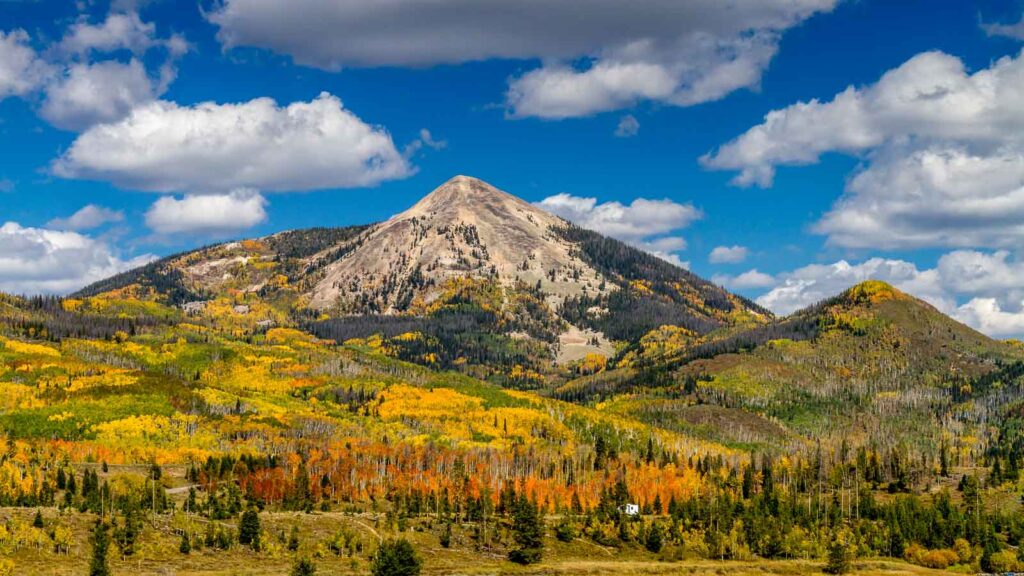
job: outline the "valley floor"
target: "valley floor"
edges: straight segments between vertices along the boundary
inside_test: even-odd
[[[289,573],[296,556],[313,557],[318,576],[368,574],[369,552],[334,554],[322,544],[338,531],[350,531],[369,544],[382,536],[383,515],[351,514],[341,512],[313,513],[270,512],[261,514],[266,532],[273,535],[298,525],[302,545],[295,555],[276,542],[259,554],[236,545],[228,550],[203,550],[184,555],[178,551],[179,536],[174,535],[166,517],[158,516],[155,523],[147,522],[134,556],[125,561],[112,549],[110,565],[114,575],[153,576],[180,575],[226,576],[243,575],[284,575]],[[502,553],[474,550],[470,534],[457,532],[451,548],[443,549],[426,521],[410,525],[400,536],[412,542],[423,561],[423,575],[551,574],[568,576],[608,574],[666,575],[671,574],[728,576],[822,574],[823,560],[721,561],[695,559],[671,560],[660,559],[638,548],[613,549],[579,539],[567,544],[550,537],[546,538],[544,559],[541,564],[523,567],[509,562]],[[95,515],[44,509],[43,514],[49,523],[57,519],[74,532],[73,544],[68,555],[58,555],[47,549],[24,547],[11,556],[1,555],[14,561],[13,575],[71,576],[88,573],[89,551],[88,534]],[[860,559],[853,564],[853,574],[918,575],[945,573],[888,559]],[[0,522],[15,518],[30,522],[34,511],[22,508],[2,508],[0,512]],[[236,522],[224,521],[222,525],[235,528]]]

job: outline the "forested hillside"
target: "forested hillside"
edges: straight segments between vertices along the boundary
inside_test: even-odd
[[[34,570],[64,555],[83,570],[104,530],[115,552],[105,560],[119,570],[134,566],[260,565],[274,574],[306,562],[326,573],[360,573],[377,561],[385,535],[410,541],[432,571],[473,565],[492,572],[516,562],[572,568],[599,549],[604,562],[688,563],[704,558],[736,562],[770,558],[797,571],[850,563],[869,572],[899,561],[937,569],[986,570],[1014,567],[1024,525],[1019,496],[1022,351],[978,334],[884,284],[870,282],[784,320],[720,326],[704,333],[680,326],[660,326],[602,363],[592,358],[565,368],[570,381],[556,389],[526,367],[559,328],[543,311],[543,295],[527,284],[506,292],[485,281],[465,280],[411,315],[317,320],[285,310],[286,297],[267,303],[257,291],[209,300],[198,314],[175,308],[138,284],[88,298],[0,299],[0,428],[5,448],[0,474],[0,544],[11,566]],[[515,380],[484,369],[505,362],[518,366]],[[465,375],[468,365],[504,387]]]
[[[635,569],[654,573],[713,558],[716,568],[769,559],[794,572],[953,569],[962,572],[1015,569],[1024,532],[1021,497],[1024,346],[987,338],[883,282],[866,282],[784,319],[650,254],[574,226],[476,179],[458,176],[386,223],[346,228],[315,228],[211,246],[166,258],[91,286],[68,298],[0,296],[0,552],[0,571],[38,571],[63,556],[76,569],[113,563],[117,571],[203,570],[221,564],[268,573],[357,573],[423,555],[428,571],[503,572],[516,564],[569,573]]]

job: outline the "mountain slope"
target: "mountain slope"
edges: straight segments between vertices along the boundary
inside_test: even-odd
[[[869,281],[853,287],[838,296],[762,327],[719,336],[713,334],[697,344],[667,345],[665,333],[648,334],[633,353],[624,357],[618,369],[565,384],[555,394],[561,398],[579,401],[605,400],[604,409],[636,415],[651,422],[690,432],[708,421],[713,406],[715,427],[704,431],[708,437],[724,441],[767,443],[791,442],[798,438],[846,437],[888,445],[910,442],[936,446],[941,433],[954,425],[960,434],[982,423],[989,409],[990,394],[999,391],[992,381],[1008,384],[1016,380],[1016,367],[1024,357],[1018,348],[989,338],[949,318],[930,305],[881,282]]]
[[[682,325],[699,336],[718,329],[763,323],[772,316],[767,311],[665,261],[623,243],[577,227],[481,180],[458,175],[431,192],[409,209],[384,222],[367,226],[289,231],[258,239],[230,242],[175,255],[85,288],[76,297],[122,294],[180,306],[192,315],[211,316],[235,310],[233,322],[245,330],[272,324],[305,325],[321,336],[344,340],[381,334],[390,339],[414,331],[433,343],[413,345],[414,339],[394,340],[389,348],[408,360],[438,359],[445,368],[472,362],[500,365],[511,371],[517,363],[536,372],[556,358],[563,363],[576,361],[591,353],[612,355],[611,340],[630,342],[662,324]],[[391,316],[430,318],[428,322],[385,320]],[[307,324],[313,318],[332,318],[329,323]],[[467,341],[454,333],[479,334]]]
[[[602,293],[601,278],[597,272],[573,254],[572,245],[560,239],[553,231],[565,224],[562,220],[520,199],[473,178],[457,176],[436,189],[409,209],[370,229],[359,239],[360,247],[325,268],[323,277],[311,291],[311,307],[322,309],[337,305],[343,309],[394,313],[406,310],[415,298],[428,302],[437,297],[448,280],[465,278],[492,279],[507,287],[522,282],[531,286],[538,285],[553,305],[566,296],[588,292]]]

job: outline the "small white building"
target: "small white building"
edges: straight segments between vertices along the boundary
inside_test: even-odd
[[[639,515],[640,511],[639,505],[634,503],[628,503],[618,507],[619,512],[624,514],[628,516],[635,516]]]

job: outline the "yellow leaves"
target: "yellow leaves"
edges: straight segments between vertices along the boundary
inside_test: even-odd
[[[36,355],[56,357],[61,356],[61,352],[53,347],[45,345],[22,342],[17,340],[8,339],[0,336],[0,342],[6,350],[21,354],[30,355]]]
[[[650,281],[641,279],[630,280],[629,284],[631,288],[643,294],[653,294],[651,287],[652,285]]]
[[[384,340],[380,334],[375,334],[365,338],[353,338],[345,341],[344,344],[348,346],[369,348],[368,349],[373,352],[381,352],[384,347]]]
[[[277,344],[298,345],[304,347],[317,341],[316,338],[309,334],[295,329],[285,328],[270,328],[266,334],[267,343]]]
[[[65,411],[58,414],[52,414],[47,418],[49,421],[60,422],[66,421],[74,416],[71,412]]]
[[[679,326],[669,325],[664,325],[651,331],[643,336],[640,341],[639,357],[651,360],[658,360],[673,356],[702,341],[698,334]],[[624,359],[623,365],[631,365],[639,359],[632,353]]]
[[[451,302],[456,299],[463,302],[473,302],[484,310],[496,312],[500,310],[504,299],[503,289],[496,282],[486,279],[467,277],[449,278],[441,284],[439,288],[440,292],[429,300],[425,300],[421,297],[416,298],[409,307],[410,314],[427,316],[443,309]]]
[[[108,372],[95,375],[78,376],[73,378],[69,387],[67,388],[69,392],[75,392],[96,387],[122,387],[135,385],[138,381],[138,377],[126,370],[112,370]]]
[[[65,311],[70,312],[75,312],[79,310],[83,304],[83,300],[69,298],[62,301],[62,307]]]
[[[579,364],[579,370],[581,374],[588,375],[602,371],[606,369],[608,360],[604,354],[590,352],[586,354]]]
[[[165,442],[173,440],[176,436],[176,428],[169,417],[154,415],[139,415],[97,424],[91,427],[95,435],[100,442],[120,443],[130,442],[138,440]]]
[[[515,381],[522,383],[542,384],[546,381],[543,375],[536,371],[517,364],[512,367],[509,373],[509,378]]]
[[[854,303],[878,303],[886,300],[897,299],[905,299],[907,296],[889,284],[878,280],[868,280],[850,288],[847,293],[848,299]]]
[[[180,323],[177,327],[188,332],[203,333],[210,333],[213,331],[208,327],[199,325],[192,323]]]
[[[0,382],[0,407],[4,410],[29,409],[41,407],[46,404],[37,397],[34,389],[28,386],[17,384],[4,382]]]
[[[426,441],[427,437],[439,435],[466,444],[479,444],[497,446],[508,446],[517,442],[534,443],[540,438],[554,442],[566,442],[573,436],[568,428],[545,411],[523,407],[501,407],[485,409],[481,399],[446,388],[423,389],[403,384],[389,386],[381,395],[383,400],[378,409],[381,417],[388,421],[400,421],[427,435],[418,436],[420,441]]]
[[[445,388],[437,388],[429,390],[401,384],[388,387],[382,395],[385,399],[379,408],[381,417],[386,419],[395,418],[405,415],[424,417],[441,418],[480,409],[484,403],[481,399],[461,394],[453,390]]]
[[[247,239],[240,242],[240,246],[245,250],[249,252],[260,252],[265,250],[266,248],[264,244],[258,240],[251,239]]]

